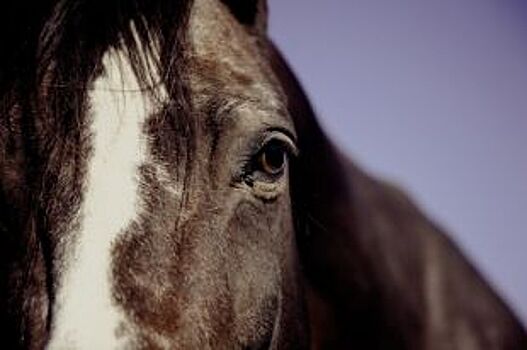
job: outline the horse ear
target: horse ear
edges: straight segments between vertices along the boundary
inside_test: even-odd
[[[299,83],[275,47],[269,43],[269,56],[274,71],[288,98],[288,108],[297,130],[300,156],[291,166],[291,193],[297,240],[311,333],[312,349],[378,348],[405,349],[436,348],[527,349],[527,336],[524,329],[510,311],[466,260],[450,240],[414,206],[404,193],[392,186],[367,175],[340,153],[324,134]]]
[[[221,0],[230,10],[238,21],[249,28],[254,29],[258,32],[265,32],[267,28],[267,0]]]

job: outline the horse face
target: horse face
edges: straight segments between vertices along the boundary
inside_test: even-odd
[[[157,77],[151,77],[152,86],[145,91],[128,60],[119,48],[109,50],[103,55],[101,68],[87,93],[88,149],[81,202],[75,215],[76,226],[62,235],[56,250],[56,284],[49,348],[217,348],[223,349],[279,347],[302,330],[296,324],[301,312],[296,281],[296,260],[288,179],[289,163],[296,154],[295,131],[282,92],[251,33],[236,20],[224,4],[211,0],[197,0],[192,7],[187,32],[189,43],[186,74],[191,113],[185,117],[179,113],[165,87],[155,85]],[[146,64],[155,60],[143,52]]]

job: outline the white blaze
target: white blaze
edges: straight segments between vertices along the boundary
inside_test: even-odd
[[[140,92],[140,87],[128,61],[114,51],[106,54],[103,60],[105,73],[94,82],[93,90],[89,92],[92,143],[93,151],[88,162],[87,180],[80,215],[80,230],[76,235],[70,248],[72,252],[65,265],[65,271],[59,282],[59,290],[57,294],[51,340],[47,349],[113,349],[125,346],[124,341],[116,335],[124,317],[114,303],[112,297],[111,271],[112,261],[112,244],[137,215],[139,209],[137,173],[145,157],[146,143],[141,129],[152,108],[149,98]]]

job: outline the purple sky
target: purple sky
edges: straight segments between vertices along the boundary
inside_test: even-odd
[[[303,82],[328,131],[354,159],[373,172],[392,179],[404,186],[435,220],[443,225],[527,324],[527,2],[522,0],[343,0],[269,0],[271,35],[283,50]]]

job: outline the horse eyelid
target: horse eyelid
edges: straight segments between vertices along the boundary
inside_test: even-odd
[[[288,130],[288,129],[280,127],[276,127],[266,130],[266,136],[260,144],[259,150],[258,152],[265,148],[266,145],[273,141],[277,141],[284,145],[289,156],[297,157],[300,152],[296,144],[296,139],[293,133]]]

